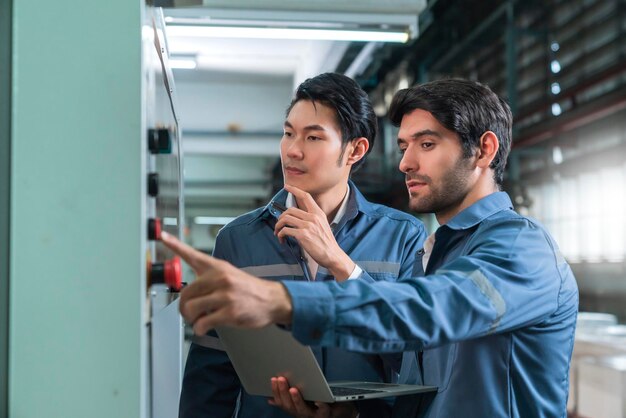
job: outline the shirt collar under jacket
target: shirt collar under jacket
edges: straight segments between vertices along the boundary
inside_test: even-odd
[[[504,210],[513,209],[513,205],[510,198],[506,192],[495,192],[484,197],[476,202],[453,217],[449,222],[445,224],[448,228],[456,230],[461,230],[470,228],[478,224],[487,218],[496,213]]]
[[[355,218],[359,212],[368,213],[375,211],[372,203],[368,202],[351,180],[349,179],[348,184],[349,189],[347,195],[347,202],[345,197],[342,205],[346,205],[344,214],[341,218],[335,217],[334,222],[338,221],[336,228],[339,229],[348,221]],[[278,218],[281,214],[279,210],[275,209],[271,203],[275,201],[286,206],[288,193],[285,189],[281,189],[270,201],[265,207],[259,216],[271,216]],[[339,210],[337,215],[340,215]]]
[[[346,213],[350,192],[350,186],[348,185],[346,193],[334,218],[330,225],[332,227],[336,226],[341,220]],[[296,203],[294,197],[290,192],[286,199],[285,207],[290,208],[296,206]]]

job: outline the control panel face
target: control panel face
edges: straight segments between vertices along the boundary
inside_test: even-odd
[[[145,94],[146,124],[147,128],[145,145],[147,150],[146,197],[147,218],[146,225],[148,245],[148,291],[154,284],[166,284],[173,291],[180,291],[182,278],[180,262],[159,240],[160,234],[164,231],[182,239],[183,226],[183,192],[182,147],[178,122],[174,81],[168,62],[167,43],[161,9],[148,7],[144,29]]]
[[[143,82],[145,129],[143,144],[145,150],[143,162],[145,187],[145,211],[142,215],[145,223],[146,273],[147,306],[145,321],[148,339],[146,357],[147,364],[148,400],[147,410],[149,418],[167,418],[177,416],[179,395],[182,381],[184,327],[178,308],[178,296],[183,285],[181,260],[160,242],[161,235],[164,231],[183,240],[183,176],[180,129],[178,121],[174,82],[168,62],[168,53],[162,9],[146,5],[145,18],[142,30],[143,40]]]

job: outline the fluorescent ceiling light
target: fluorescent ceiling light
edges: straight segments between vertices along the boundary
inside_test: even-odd
[[[199,26],[167,25],[167,32],[169,37],[206,37],[229,38],[276,39],[319,40],[365,42],[383,42],[406,43],[409,38],[409,33],[400,31],[346,30],[312,29],[296,28],[243,27],[227,26]]]
[[[198,216],[194,218],[194,223],[200,225],[225,225],[229,223],[235,219],[234,217],[224,217],[202,216]]]
[[[195,69],[197,65],[196,61],[193,59],[180,59],[172,58],[174,59],[169,59],[169,64],[171,68],[180,69]]]

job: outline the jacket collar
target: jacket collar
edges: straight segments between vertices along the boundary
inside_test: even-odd
[[[373,211],[373,205],[368,201],[364,197],[353,182],[349,179],[350,194],[347,205],[346,211],[344,215],[337,226],[338,229],[346,223],[346,222],[355,218],[359,212],[368,213]],[[276,218],[280,216],[281,212],[272,205],[273,202],[277,202],[284,206],[285,205],[288,193],[285,189],[281,189],[262,210],[261,216],[265,218],[270,216]]]
[[[473,227],[492,215],[498,212],[509,209],[513,209],[512,203],[507,193],[503,192],[495,192],[479,200],[453,217],[449,222],[444,225],[451,229],[458,230],[467,229]]]

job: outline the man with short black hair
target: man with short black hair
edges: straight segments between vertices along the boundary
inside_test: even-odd
[[[387,207],[368,202],[349,179],[350,174],[363,163],[375,140],[377,128],[377,120],[366,93],[352,79],[339,74],[327,73],[308,79],[299,86],[287,110],[280,147],[280,153],[285,186],[267,205],[239,217],[224,227],[216,239],[214,255],[251,274],[274,281],[289,280],[305,283],[331,281],[392,281],[411,275],[417,253],[426,235],[422,223],[413,217]],[[179,413],[181,418],[214,417],[283,417],[287,415],[264,398],[247,394],[242,387],[226,353],[210,348],[211,342],[205,331],[190,348],[184,376]],[[329,380],[353,380],[394,381],[401,356],[384,356],[353,353],[334,347],[313,347],[321,369]],[[391,408],[383,400],[369,401],[361,417],[382,417]],[[356,413],[355,405],[344,403],[343,410]]]

